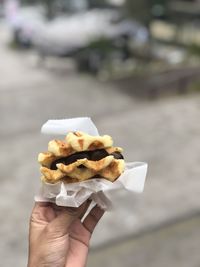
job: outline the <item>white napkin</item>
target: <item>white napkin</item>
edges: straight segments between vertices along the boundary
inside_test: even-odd
[[[137,193],[142,193],[144,188],[145,181],[147,172],[147,164],[142,162],[131,162],[126,164],[125,172],[113,183],[105,179],[94,179],[72,184],[66,184],[62,182],[59,182],[55,184],[42,183],[42,185],[39,194],[35,198],[36,201],[45,202],[51,202],[55,203],[60,206],[79,207],[83,203],[89,198],[91,199],[103,209],[107,209],[111,208],[112,204],[106,195],[106,192],[113,190],[128,190]],[[59,120],[50,120],[45,123],[41,128],[42,133],[51,134],[61,134],[65,135],[69,132],[74,131],[82,131],[87,133],[91,135],[98,135],[98,131],[96,127],[90,118],[84,118],[78,118]]]
[[[74,118],[58,120],[49,120],[42,126],[41,131],[42,133],[47,134],[65,135],[69,132],[74,131],[81,131],[89,134],[94,136],[99,135],[98,131],[95,125],[89,117],[84,117],[80,118]]]

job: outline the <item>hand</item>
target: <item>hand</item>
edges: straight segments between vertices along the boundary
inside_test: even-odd
[[[48,203],[36,203],[32,213],[30,222],[29,245],[29,252],[28,267],[84,267],[86,263],[88,252],[90,238],[98,222],[105,212],[98,207],[96,205],[86,217],[83,222],[82,219],[91,203],[86,202],[80,208],[73,208],[59,207],[54,204]]]

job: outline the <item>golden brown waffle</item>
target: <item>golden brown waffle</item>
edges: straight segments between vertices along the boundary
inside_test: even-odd
[[[124,160],[120,158],[115,158],[115,153],[121,153],[122,149],[118,147],[113,147],[113,141],[111,137],[107,135],[101,136],[91,136],[82,132],[71,133],[66,136],[65,141],[57,140],[53,140],[49,142],[48,147],[48,152],[40,153],[38,157],[38,162],[42,165],[40,170],[43,176],[41,177],[42,181],[50,183],[55,183],[61,180],[67,183],[77,182],[84,181],[90,179],[94,177],[101,177],[113,182],[121,175],[124,170],[125,166]],[[93,155],[97,152],[97,154],[101,152],[103,149],[103,157],[95,159],[88,158],[90,154]],[[77,158],[81,156],[83,158]],[[72,160],[72,157],[76,158]],[[74,162],[70,162],[70,158],[72,161]]]
[[[71,132],[66,136],[66,140],[67,144],[71,146],[75,151],[79,151],[92,150],[110,147],[113,145],[113,141],[111,137],[107,135],[101,136],[93,136],[86,134],[82,132]]]

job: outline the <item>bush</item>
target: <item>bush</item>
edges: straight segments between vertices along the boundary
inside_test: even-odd
[[[200,56],[200,45],[195,44],[191,44],[193,45],[190,45],[188,49],[190,51],[188,52],[194,55]]]

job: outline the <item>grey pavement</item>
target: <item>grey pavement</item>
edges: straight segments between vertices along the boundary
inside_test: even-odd
[[[150,165],[144,193],[140,195],[134,195],[124,191],[119,191],[112,194],[111,198],[115,204],[113,211],[106,214],[97,228],[92,241],[92,249],[88,266],[100,266],[99,262],[111,266],[133,266],[132,261],[137,266],[200,266],[200,257],[196,250],[200,245],[200,240],[198,231],[200,206],[199,202],[200,188],[199,172],[200,152],[200,126],[199,122],[200,114],[200,96],[196,95],[168,98],[162,100],[149,102],[137,100],[118,90],[109,84],[100,82],[89,76],[77,74],[74,69],[68,61],[50,59],[46,67],[37,68],[37,59],[32,52],[23,53],[10,50],[7,45],[9,37],[4,25],[0,23],[0,119],[1,150],[0,157],[1,180],[0,195],[1,223],[0,234],[1,238],[0,249],[0,255],[3,267],[18,266],[26,266],[27,252],[28,221],[33,203],[33,198],[39,187],[39,173],[37,161],[37,154],[41,151],[46,150],[47,142],[50,137],[40,135],[40,127],[48,119],[82,116],[91,116],[102,134],[112,134],[116,145],[124,147],[126,161],[146,161]],[[162,251],[161,257],[154,255],[160,247]],[[193,262],[190,249],[195,253]],[[191,265],[182,265],[189,260]],[[167,261],[167,255],[171,256],[171,261]],[[144,248],[146,256],[142,258]]]
[[[102,247],[96,251],[92,251],[89,256],[88,267],[94,266],[99,267],[103,266],[118,267],[126,266],[127,267],[168,267],[172,266],[189,267],[197,267],[200,265],[199,248],[200,232],[199,234],[200,218],[200,214],[182,222],[180,221],[162,228],[157,229],[144,235],[140,235],[134,238],[129,237],[129,238],[109,246]]]

